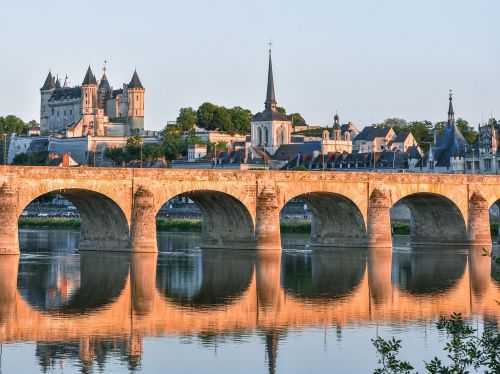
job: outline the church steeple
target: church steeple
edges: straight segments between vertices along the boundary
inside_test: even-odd
[[[276,110],[276,105],[274,85],[272,66],[271,49],[271,43],[268,44],[270,44],[269,53],[269,59],[268,76],[267,91],[265,105],[265,109],[268,110]]]
[[[453,106],[452,97],[453,95],[452,90],[450,90],[449,95],[449,101],[448,120],[448,124],[450,125],[455,122]]]

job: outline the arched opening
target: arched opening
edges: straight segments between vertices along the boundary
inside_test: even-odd
[[[256,144],[260,147],[262,147],[262,140],[263,142],[262,135],[262,131],[261,127],[258,127],[257,130],[257,134],[258,144]]]
[[[123,291],[129,271],[130,254],[108,253],[97,256],[90,253],[83,253],[78,256],[74,255],[22,257],[20,260],[17,281],[17,287],[22,297],[29,304],[39,310],[57,314],[81,314],[97,310],[112,303]]]
[[[394,240],[395,244],[426,245],[439,246],[443,245],[460,246],[467,245],[467,234],[465,221],[460,210],[453,201],[441,195],[429,193],[416,193],[404,197],[391,207],[391,224],[393,228]]]
[[[282,230],[282,243],[284,247],[307,244],[314,246],[339,247],[366,247],[366,229],[364,220],[361,212],[354,202],[342,195],[326,192],[313,192],[297,196],[292,199],[282,208],[280,215]],[[290,233],[303,233],[299,237],[288,235]]]
[[[492,242],[496,242],[500,243],[500,199],[494,202],[491,206],[489,210],[490,226],[491,234],[492,238]]]
[[[269,147],[269,137],[268,128],[266,128],[268,127],[264,128],[264,142],[263,146],[267,147],[268,145]]]
[[[282,261],[282,284],[285,291],[297,297],[309,299],[315,299],[330,300],[342,298],[351,295],[360,283],[366,270],[366,255],[365,251],[337,251],[317,251],[304,253],[296,252],[283,252]]]
[[[124,251],[129,250],[130,246],[128,221],[124,213],[118,205],[107,196],[94,191],[79,189],[65,189],[50,192],[38,197],[25,207],[19,219],[20,235],[20,246],[22,251],[24,246],[29,245],[26,236],[22,233],[23,229],[44,227],[66,229],[70,228],[79,229],[78,244],[77,249],[82,250],[103,250]]]
[[[227,304],[238,298],[247,290],[252,278],[254,266],[254,252],[242,251],[204,251],[195,253],[185,253],[174,256],[160,256],[158,260],[157,275],[157,287],[167,299],[179,304],[200,307],[210,307]]]
[[[164,204],[157,214],[158,240],[158,248],[161,252],[172,248],[172,235],[165,236],[164,232],[191,232],[190,236],[185,235],[183,248],[193,248],[193,244],[205,248],[218,248],[241,249],[253,248],[255,244],[254,231],[254,222],[248,210],[243,203],[234,197],[226,193],[210,190],[199,190],[182,193],[174,197]]]

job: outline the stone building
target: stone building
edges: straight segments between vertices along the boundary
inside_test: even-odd
[[[264,148],[269,154],[273,155],[282,144],[289,144],[291,141],[292,123],[290,118],[276,110],[277,103],[275,97],[275,93],[272,66],[271,50],[270,48],[269,53],[268,82],[267,83],[267,91],[264,111],[257,114],[251,119],[251,141],[252,147]]]
[[[474,146],[465,156],[465,173],[497,174],[500,172],[500,167],[499,138],[500,124],[494,119],[490,119],[489,123],[482,126],[480,125],[478,129],[478,140]]]
[[[321,147],[321,153],[325,154],[339,152],[344,152],[351,153],[353,149],[353,143],[352,138],[355,138],[359,132],[354,125],[350,123],[346,125],[340,125],[339,115],[336,113],[334,117],[334,123],[331,136],[328,130],[324,130],[322,134]]]
[[[393,129],[389,127],[380,127],[373,125],[365,127],[355,138],[354,141],[353,149],[358,152],[362,153],[379,152],[384,150],[389,149],[389,143],[395,139],[396,135]]]
[[[100,81],[98,82],[89,65],[81,86],[70,86],[67,76],[62,86],[58,77],[54,77],[50,71],[41,89],[40,124],[42,135],[52,135],[56,134],[66,137],[77,137],[90,135],[97,136],[126,136],[138,134],[144,129],[144,98],[145,90],[135,70],[130,81],[119,89],[113,89],[108,80],[105,67]]]

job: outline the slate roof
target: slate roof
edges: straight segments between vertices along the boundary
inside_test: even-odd
[[[284,144],[280,146],[272,157],[273,160],[284,161],[289,160],[293,158],[298,154],[312,154],[316,151],[321,151],[321,141],[314,141],[312,142],[298,143]]]
[[[54,85],[53,77],[50,71],[49,72],[45,81],[44,84],[40,90],[50,90],[55,88],[55,83]]]
[[[274,85],[274,81],[273,76],[272,65],[271,50],[269,50],[269,59],[268,76],[268,80],[266,94],[265,108],[267,109],[271,109],[273,105],[276,105],[276,103]]]
[[[393,143],[398,142],[402,142],[406,141],[410,134],[409,132],[402,132],[396,136],[396,138],[391,142]]]
[[[97,81],[91,69],[90,64],[84,78],[82,85],[97,85]]]
[[[467,149],[471,148],[456,125],[454,121],[448,124],[439,138],[436,145],[433,149],[434,155],[434,159],[436,162],[436,166],[441,167],[450,167],[450,157],[458,157],[464,155]]]
[[[50,99],[51,101],[53,100],[72,99],[81,97],[81,89],[78,85],[77,87],[65,87],[57,89],[54,91]]]
[[[256,122],[275,121],[286,121],[291,122],[291,120],[288,116],[284,115],[279,112],[275,110],[267,109],[266,109],[262,112],[258,113],[252,118],[252,122]]]
[[[381,137],[386,137],[389,132],[390,132],[391,128],[389,127],[381,127],[369,126],[364,128],[363,129],[358,135],[357,135],[355,140],[358,141],[362,140],[363,141],[372,141],[376,138]]]
[[[139,78],[136,70],[134,70],[134,73],[130,82],[128,86],[130,88],[139,88],[143,89],[144,88]]]
[[[104,90],[109,91],[111,88],[107,77],[105,73],[104,73],[100,81],[99,85],[99,89],[106,89]]]

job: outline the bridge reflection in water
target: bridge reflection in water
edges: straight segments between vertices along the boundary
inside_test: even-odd
[[[132,368],[140,362],[143,338],[174,334],[183,335],[216,336],[220,334],[242,334],[256,331],[264,336],[270,372],[274,371],[279,349],[279,338],[291,329],[309,327],[402,322],[427,320],[459,311],[468,317],[479,316],[496,323],[500,314],[495,301],[499,298],[499,286],[491,277],[491,259],[482,255],[481,249],[457,250],[448,249],[408,251],[337,249],[333,250],[299,251],[190,251],[165,254],[148,253],[122,254],[48,256],[45,261],[37,261],[23,255],[19,265],[19,256],[0,256],[0,343],[36,341],[39,363],[43,366],[62,351],[75,356],[85,365],[102,360],[111,347],[120,351]],[[57,292],[47,286],[47,279],[55,274],[60,290],[66,286],[65,292]],[[69,271],[64,278],[57,278],[57,273],[63,265]]]

